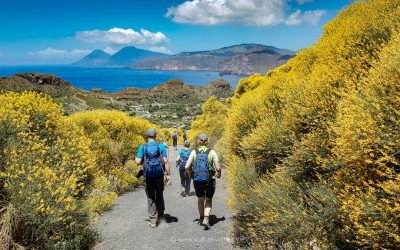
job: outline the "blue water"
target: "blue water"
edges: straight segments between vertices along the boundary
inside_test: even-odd
[[[211,71],[170,71],[148,70],[135,70],[127,68],[95,68],[68,66],[0,66],[0,76],[10,76],[16,73],[35,72],[53,74],[71,83],[74,87],[89,90],[96,88],[100,88],[105,91],[114,92],[128,87],[145,88],[149,88],[154,87],[170,79],[182,79],[186,84],[190,84],[196,86],[203,86],[214,80],[220,78],[219,73]],[[233,88],[235,88],[239,80],[246,76],[226,75],[222,77],[228,81]]]

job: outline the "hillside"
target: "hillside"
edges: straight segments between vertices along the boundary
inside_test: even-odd
[[[89,66],[94,67],[98,66],[115,67],[123,67],[130,66],[136,63],[141,60],[148,59],[161,58],[167,56],[166,54],[155,52],[137,48],[133,46],[129,46],[123,48],[117,52],[112,56],[101,50],[97,49],[93,51],[89,54],[83,58],[71,64],[73,65],[80,66]]]
[[[23,73],[8,77],[4,77],[0,78],[0,92],[16,91],[14,92],[33,91],[48,94],[58,103],[63,105],[66,113],[71,114],[79,111],[97,109],[113,109],[122,110],[132,115],[148,119],[157,124],[164,127],[179,126],[189,126],[195,115],[201,112],[200,105],[211,96],[215,96],[219,99],[223,100],[228,97],[233,95],[233,91],[230,86],[225,80],[221,79],[211,82],[207,86],[201,87],[190,86],[179,80],[170,80],[156,87],[146,89],[130,88],[111,93],[103,92],[97,90],[89,91],[74,88],[68,82],[53,75],[34,73]]]
[[[272,69],[283,64],[296,53],[292,51],[258,44],[242,44],[209,51],[185,52],[175,55],[159,58],[144,59],[132,66],[132,68],[139,69],[173,70],[207,70],[218,71],[222,74],[242,74],[247,75],[255,73],[259,73],[263,74]]]
[[[53,75],[34,73],[20,73],[22,74],[17,74],[10,77],[0,77],[0,92],[5,92],[12,91],[16,92],[33,91],[50,95],[56,102],[64,105],[65,112],[72,113],[79,111],[96,108],[112,108],[111,102],[100,95],[90,92],[74,88],[66,81]]]
[[[228,183],[232,196],[229,203],[237,216],[233,224],[233,231],[238,245],[259,249],[400,249],[400,75],[400,0],[366,0],[355,2],[324,26],[322,37],[313,45],[302,50],[286,64],[270,71],[265,75],[254,75],[241,81],[236,90],[234,98],[229,99],[224,125],[216,125],[224,128],[219,145],[223,145],[224,158],[228,163]]]
[[[211,96],[215,96],[222,101],[233,95],[233,91],[228,82],[223,79],[219,79],[211,82],[206,86],[202,87],[198,87],[184,84],[182,80],[170,80],[156,87],[147,89],[129,88],[113,93],[105,93],[104,95],[110,97],[117,102],[124,104],[124,110],[128,112],[132,115],[144,118],[163,127],[170,127],[182,125],[188,128],[195,116],[201,113],[200,105]]]

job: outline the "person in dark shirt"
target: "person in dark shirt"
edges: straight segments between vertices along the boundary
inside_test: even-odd
[[[188,137],[186,131],[184,131],[183,134],[183,140],[184,142],[188,140]]]
[[[177,146],[178,136],[176,131],[175,130],[171,137],[173,141],[173,146],[175,151],[177,150]]]

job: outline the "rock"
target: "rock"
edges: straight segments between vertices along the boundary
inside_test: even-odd
[[[34,83],[40,85],[46,85],[44,84],[50,85],[54,85],[58,86],[65,85],[70,86],[70,83],[54,75],[49,74],[31,73],[21,73],[19,74],[15,74],[15,76],[23,78],[27,80],[32,83]]]

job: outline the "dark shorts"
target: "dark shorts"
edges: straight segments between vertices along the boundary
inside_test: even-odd
[[[216,187],[215,185],[215,181],[211,181],[207,183],[194,183],[194,186],[197,198],[198,197],[202,197],[206,196],[208,198],[213,198],[215,191]]]

